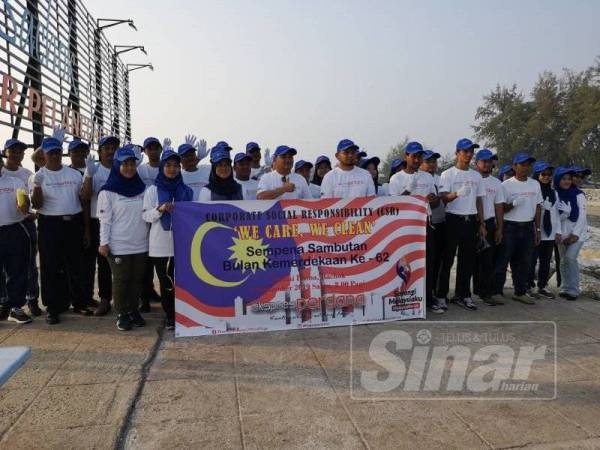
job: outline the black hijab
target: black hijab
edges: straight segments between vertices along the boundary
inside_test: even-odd
[[[223,179],[216,174],[216,164],[213,162],[209,178],[209,182],[206,187],[212,192],[213,197],[217,197],[222,200],[224,199],[231,200],[242,200],[243,198],[241,185],[234,180],[233,173],[233,169],[227,178]]]

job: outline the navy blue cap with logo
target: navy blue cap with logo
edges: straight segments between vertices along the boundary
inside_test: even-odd
[[[343,139],[338,143],[337,148],[337,152],[343,151],[354,150],[356,151],[360,149],[359,148],[352,140],[348,139]],[[365,155],[366,157],[366,152]]]
[[[551,166],[548,162],[542,160],[536,161],[533,167],[533,172],[534,174],[538,174],[543,172],[546,170],[554,170],[554,168],[555,167]]]
[[[514,155],[512,163],[515,164],[521,164],[527,162],[533,163],[537,160],[536,159],[530,155],[524,152],[518,152],[518,153]]]
[[[368,158],[364,158],[359,162],[359,166],[364,169],[366,169],[368,165],[372,163],[377,167],[380,163],[380,158],[379,158],[375,156],[374,157]]]
[[[138,160],[138,158],[131,147],[130,146],[127,146],[120,148],[115,152],[115,156],[114,157],[117,161],[122,162],[127,161],[125,160],[133,159]]]
[[[157,144],[160,146],[162,146],[161,142],[155,137],[147,137],[143,142],[143,147],[146,148],[150,145],[153,144]]]
[[[14,138],[11,138],[6,141],[4,146],[4,150],[6,150],[10,148],[16,147],[24,150],[25,149],[27,148],[27,145],[18,139]]]
[[[170,158],[176,158],[179,162],[181,159],[180,154],[171,149],[167,149],[166,151],[162,152],[160,159],[161,162],[166,160]]]
[[[423,160],[435,159],[439,159],[441,157],[440,153],[435,152],[431,150],[425,150],[423,153]]]
[[[421,143],[414,141],[407,143],[405,147],[405,153],[407,154],[411,154],[424,153],[425,151]]]
[[[185,154],[190,151],[195,151],[195,149],[191,144],[185,143],[179,146],[177,150],[177,153],[181,156]]]
[[[272,157],[276,157],[281,156],[287,154],[296,155],[297,151],[293,148],[285,145],[281,145],[276,148],[276,149]]]
[[[474,143],[469,139],[467,138],[462,138],[457,142],[456,146],[456,150],[458,151],[469,150],[473,150],[480,147],[478,144]]]
[[[245,160],[250,161],[253,159],[246,153],[240,152],[236,154],[234,158],[234,163],[237,163]]]
[[[212,164],[215,164],[223,160],[227,160],[231,161],[230,152],[224,147],[216,147],[211,151],[211,155],[210,160]]]
[[[48,153],[49,152],[58,150],[62,151],[62,142],[59,140],[55,138],[51,137],[47,137],[43,139],[42,144],[41,146],[44,153]]]
[[[314,165],[310,162],[303,160],[299,160],[295,163],[294,168],[295,172],[296,171],[306,166],[307,166],[310,168],[314,167],[312,166]]]
[[[260,150],[260,146],[255,142],[248,142],[246,146],[246,152],[250,152],[256,150]]]
[[[98,143],[99,147],[100,147],[108,143],[115,143],[117,146],[120,145],[120,140],[116,136],[108,135],[110,136],[105,136],[101,137]]]
[[[68,151],[70,152],[76,149],[81,148],[85,149],[86,151],[89,150],[89,146],[90,145],[85,142],[78,139],[76,139],[69,143],[68,147]]]
[[[318,165],[324,162],[330,163],[328,164],[331,165],[331,161],[330,160],[327,156],[323,155],[320,155],[316,160],[315,165]]]
[[[498,159],[497,155],[492,152],[491,150],[487,149],[483,149],[479,150],[476,155],[475,158],[476,161],[485,160],[496,160]]]

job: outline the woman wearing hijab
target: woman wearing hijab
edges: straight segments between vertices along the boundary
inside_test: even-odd
[[[537,293],[540,298],[554,299],[555,295],[546,289],[550,274],[550,264],[552,257],[555,243],[558,244],[561,242],[561,223],[559,215],[557,196],[555,191],[552,187],[552,177],[554,168],[550,164],[545,161],[538,161],[534,164],[533,171],[533,178],[540,183],[543,200],[542,207],[541,241],[539,246],[535,247],[531,262],[529,277],[529,288],[532,289],[536,286],[535,274],[536,276],[536,266],[539,260],[537,283]]]
[[[158,174],[153,186],[148,187],[144,196],[143,219],[151,224],[150,233],[149,256],[154,263],[159,280],[162,306],[166,316],[166,328],[170,330],[174,329],[175,309],[175,295],[173,283],[174,277],[174,254],[172,230],[172,212],[176,202],[185,201],[193,201],[194,191],[184,183],[181,172],[181,158],[174,150],[168,149],[161,154]]]
[[[148,227],[142,218],[143,202],[145,185],[137,172],[136,162],[139,158],[135,154],[131,144],[117,150],[113,160],[110,175],[98,195],[97,211],[100,222],[100,244],[98,252],[108,260],[113,276],[112,284],[113,302],[118,315],[117,328],[122,331],[131,330],[132,326],[141,327],[146,324],[138,309],[138,302],[140,297],[148,249]]]
[[[315,163],[313,176],[310,182],[309,187],[314,199],[315,198],[320,198],[321,194],[321,189],[320,189],[323,178],[332,168],[330,159],[326,155],[322,155],[317,158]]]
[[[578,256],[584,242],[587,238],[587,203],[584,193],[572,183],[574,172],[571,168],[559,167],[554,174],[554,186],[558,196],[558,207],[562,228],[561,242],[558,246],[560,257],[560,269],[562,281],[559,296],[571,301],[576,300],[580,293],[579,283],[580,279]]]
[[[203,202],[216,201],[243,200],[242,186],[234,180],[231,159],[229,155],[229,151],[224,148],[215,148],[211,153],[211,171],[208,185],[201,190],[199,197],[199,201]]]
[[[369,158],[364,158],[360,161],[359,166],[363,169],[367,170],[372,177],[375,188],[376,195],[383,195],[379,191],[381,185],[379,182],[379,176],[378,167],[380,163],[380,159],[377,157],[373,157]]]

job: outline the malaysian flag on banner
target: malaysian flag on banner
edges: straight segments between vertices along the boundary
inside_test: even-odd
[[[322,327],[424,317],[426,203],[423,197],[402,196],[341,199],[221,202],[217,203],[199,203],[187,202],[178,204],[173,216],[173,231],[175,246],[176,336],[182,336]]]

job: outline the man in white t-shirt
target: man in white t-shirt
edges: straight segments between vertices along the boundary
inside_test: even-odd
[[[251,158],[250,169],[250,178],[257,181],[267,172],[271,170],[270,164],[270,160],[269,149],[266,149],[265,154],[265,165],[261,165],[261,149],[258,143],[254,142],[249,142],[246,146],[246,154]]]
[[[201,140],[196,148],[189,143],[185,143],[179,146],[177,152],[181,158],[181,162],[182,168],[181,173],[184,183],[191,188],[194,194],[192,199],[197,202],[201,189],[208,184],[211,169],[211,165],[199,165],[200,161],[208,155],[206,148],[206,142]]]
[[[434,258],[432,257],[435,247],[434,238],[434,230],[430,223],[431,215],[431,209],[437,206],[440,202],[435,186],[434,180],[431,174],[420,169],[425,151],[422,145],[418,142],[413,141],[406,144],[405,149],[405,159],[406,163],[404,168],[393,175],[390,180],[389,187],[389,195],[417,195],[425,197],[428,202],[428,222],[426,230],[426,253],[428,257],[426,261],[426,305],[428,309],[434,313],[439,314],[444,313],[446,306],[444,300],[437,300],[434,295],[435,281],[433,270],[434,266]]]
[[[29,200],[26,191],[26,184],[17,177],[9,177],[3,174],[4,159],[0,154],[0,273],[6,276],[2,288],[6,296],[0,303],[0,320],[7,320],[19,323],[29,323],[33,320],[22,309],[26,302],[28,266],[30,257],[29,242],[25,228],[22,224],[28,214]],[[19,190],[21,190],[22,201],[20,206],[18,200]]]
[[[359,148],[354,142],[349,139],[343,139],[338,144],[336,154],[338,165],[324,176],[321,185],[321,198],[351,198],[375,196],[376,192],[373,180],[369,172],[355,165]]]
[[[100,244],[100,223],[97,210],[98,194],[108,179],[112,167],[114,155],[121,141],[115,136],[104,136],[99,140],[98,147],[99,162],[94,161],[90,156],[86,160],[86,168],[81,193],[82,200],[90,204],[89,211],[90,215],[89,226],[89,246],[85,252],[86,265],[85,269],[86,275],[86,294],[91,304],[95,304],[93,296],[97,266],[99,304],[94,312],[94,316],[103,316],[111,310],[112,288],[112,273],[107,259],[98,253],[98,248]]]
[[[32,256],[29,260],[29,264],[27,277],[28,281],[27,292],[26,296],[28,307],[32,315],[39,317],[42,313],[38,303],[39,293],[39,275],[37,265],[37,229],[35,219],[35,214],[31,213],[21,223],[25,227],[30,243],[30,251]],[[5,165],[2,171],[2,175],[9,177],[14,177],[19,179],[28,187],[29,181],[33,174],[29,169],[22,167],[22,162],[24,158],[24,152],[28,145],[16,139],[10,139],[5,142],[4,151],[6,158]],[[2,296],[2,290],[0,287],[0,296]],[[0,272],[0,279],[4,276]]]
[[[82,177],[77,171],[62,164],[62,140],[52,137],[43,139],[42,146],[46,162],[45,167],[36,172],[33,178],[33,187],[32,206],[39,211],[38,227],[42,296],[42,300],[47,309],[46,322],[51,325],[60,323],[59,314],[69,308],[69,300],[72,304],[74,312],[87,317],[93,313],[88,307],[83,285],[83,239],[84,227],[81,200],[79,196],[82,184]],[[64,269],[68,278],[70,299],[64,298],[64,281],[59,273]]]
[[[481,175],[469,167],[474,154],[474,150],[480,146],[469,139],[463,138],[458,141],[456,147],[456,165],[441,173],[439,192],[446,206],[446,230],[444,255],[438,281],[437,292],[437,298],[446,298],[449,291],[449,281],[451,269],[458,250],[455,292],[454,298],[457,304],[469,310],[476,310],[477,308],[471,297],[470,287],[474,266],[478,236],[485,236],[486,231],[483,216],[483,205],[482,198],[486,195]]]
[[[501,299],[497,301],[492,297],[493,293],[494,264],[496,251],[496,247],[502,240],[504,195],[502,184],[499,179],[491,175],[497,155],[488,149],[480,149],[475,156],[477,170],[481,175],[486,194],[483,198],[483,208],[486,231],[485,237],[480,237],[477,252],[476,264],[473,276],[474,293],[480,297],[485,303],[492,306],[504,303]]]
[[[251,164],[252,158],[246,153],[239,152],[235,156],[233,162],[234,177],[236,182],[242,186],[243,200],[256,200],[256,198],[258,187],[258,181],[250,178],[251,170]]]
[[[535,159],[524,152],[519,152],[513,158],[513,169],[516,175],[502,183],[505,197],[503,239],[498,251],[495,267],[494,292],[494,300],[499,300],[506,280],[506,273],[509,261],[513,268],[514,295],[511,299],[527,304],[535,304],[535,300],[528,293],[528,277],[534,246],[538,246],[541,238],[541,206],[543,199],[539,182],[528,177]]]
[[[293,157],[298,153],[295,149],[284,145],[277,147],[273,155],[273,170],[263,175],[260,179],[258,185],[257,200],[286,199],[308,199],[312,198],[307,182],[302,176],[291,172],[293,165]]]

